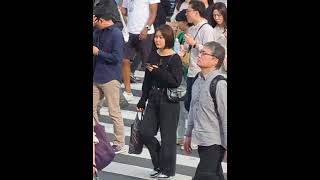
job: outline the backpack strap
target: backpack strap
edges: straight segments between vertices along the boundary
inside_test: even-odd
[[[198,77],[200,72],[198,72],[194,78],[192,82],[192,83],[191,87],[193,85],[195,81]]]
[[[213,79],[210,84],[210,94],[213,100],[213,102],[215,107],[215,111],[217,115],[218,119],[219,121],[220,119],[220,115],[218,111],[218,107],[216,97],[216,88],[217,84],[220,80],[224,80],[227,81],[227,80],[224,76],[220,75],[218,75],[214,78]]]

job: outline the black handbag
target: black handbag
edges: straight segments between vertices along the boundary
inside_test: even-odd
[[[131,124],[131,132],[129,145],[129,149],[128,153],[131,154],[141,154],[143,148],[143,144],[142,139],[140,132],[141,128],[141,122],[143,118],[143,114],[141,111],[141,119],[139,119],[138,112],[137,112],[135,120],[133,124]]]

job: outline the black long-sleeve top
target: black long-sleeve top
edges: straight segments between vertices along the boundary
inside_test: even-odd
[[[153,86],[157,88],[177,88],[181,84],[183,73],[183,69],[181,60],[179,55],[176,54],[167,56],[161,56],[156,52],[158,51],[154,51],[150,53],[149,58],[147,63],[154,64],[155,64],[159,66],[159,68],[154,68],[152,72],[150,72],[147,68],[145,71],[145,77],[143,82],[142,91],[142,95],[139,104],[141,103],[145,103],[148,98],[149,92],[152,88]],[[168,63],[169,58],[170,62]]]

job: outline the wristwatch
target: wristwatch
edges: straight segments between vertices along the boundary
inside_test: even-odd
[[[148,29],[146,30],[151,30],[151,26],[150,25],[147,25],[144,27]]]
[[[198,44],[195,43],[192,48],[196,48],[196,45]]]

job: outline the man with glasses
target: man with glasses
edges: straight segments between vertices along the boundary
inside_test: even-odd
[[[198,151],[200,160],[193,180],[224,180],[223,172],[221,163],[226,153],[227,147],[227,82],[223,80],[217,81],[214,92],[217,108],[211,96],[211,81],[219,75],[226,77],[226,75],[219,70],[225,57],[225,49],[218,43],[213,41],[205,44],[198,55],[197,64],[200,67],[201,71],[195,80],[192,87],[192,93],[191,104],[189,113],[187,131],[186,129],[184,144],[184,149],[187,154],[190,154],[192,150],[191,145],[191,138],[198,146]]]
[[[214,40],[213,31],[212,26],[208,24],[205,18],[205,11],[206,11],[204,3],[201,1],[191,1],[189,4],[187,11],[186,9],[186,14],[188,22],[194,24],[194,25],[190,27],[187,34],[185,34],[185,40],[187,45],[189,45],[189,48],[184,48],[187,46],[183,46],[181,55],[184,56],[183,52],[191,51],[190,55],[190,59],[187,77],[187,94],[185,100],[185,107],[189,112],[190,103],[189,105],[191,94],[191,86],[193,79],[200,70],[199,66],[197,65],[196,60],[200,50],[203,48],[203,44]]]

